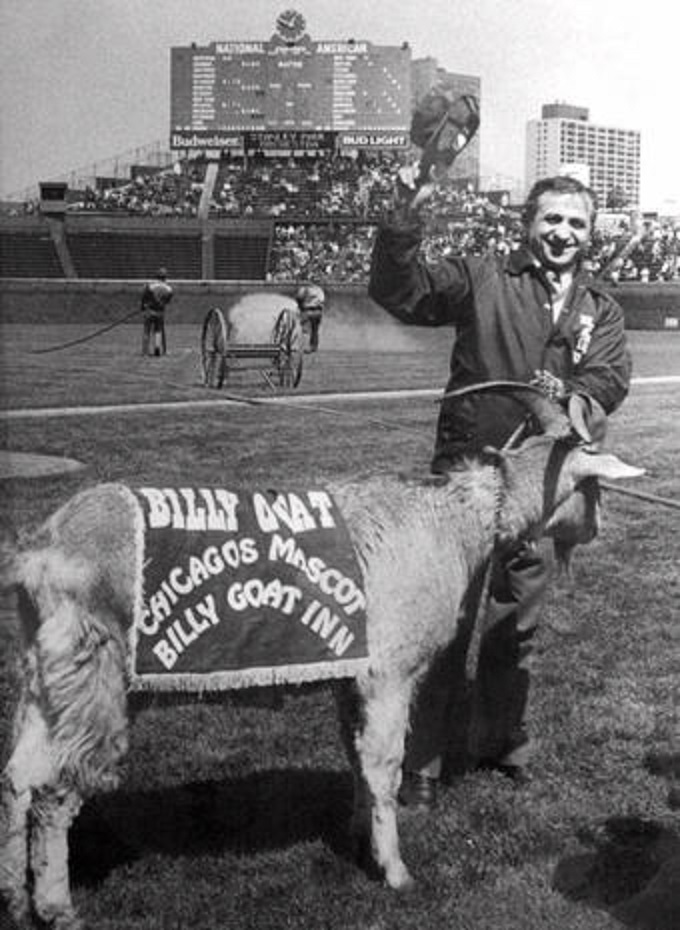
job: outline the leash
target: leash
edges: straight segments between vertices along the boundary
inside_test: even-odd
[[[470,722],[467,733],[466,750],[474,765],[480,757],[482,724],[479,708],[478,694],[479,688],[478,673],[482,643],[491,594],[491,581],[496,561],[502,512],[505,499],[504,486],[501,474],[501,454],[494,464],[494,525],[492,551],[485,568],[466,652],[465,661],[465,687],[470,710]],[[501,453],[515,446],[520,440],[531,418],[527,415],[520,423],[503,445]]]
[[[256,398],[234,393],[221,392],[221,397],[243,405],[284,407],[288,409],[307,410],[313,410],[322,413],[337,416],[346,416],[346,412],[314,404],[287,403],[279,398],[272,400],[264,398]],[[28,350],[30,355],[40,355],[59,351],[88,342],[106,333],[123,324],[133,317],[142,312],[142,308],[138,307],[119,318],[87,335],[62,343],[39,349]],[[402,424],[374,417],[364,418],[365,421],[381,427],[421,436],[423,435],[423,429],[406,427]],[[198,391],[204,393],[206,387],[181,384],[162,379],[162,383],[169,387],[180,388],[194,392]],[[160,379],[153,379],[157,384]],[[150,379],[144,378],[139,378],[143,381]]]
[[[268,406],[305,411],[309,410],[338,417],[347,417],[346,411],[315,404],[288,403],[281,399],[254,398],[232,392],[228,393],[222,392],[221,396],[236,403],[252,406]],[[121,317],[89,334],[67,342],[54,345],[45,348],[29,350],[29,354],[35,355],[46,354],[66,349],[92,340],[121,325],[141,312],[141,308],[136,308]],[[680,502],[654,494],[620,487],[601,480],[599,484],[605,490],[673,509],[680,510]],[[375,417],[363,417],[364,421],[380,427],[418,436],[424,435],[424,429],[407,427],[400,423]],[[519,425],[503,446],[502,451],[512,448],[520,440],[529,418],[525,418]],[[167,386],[203,393],[206,388],[163,380]],[[449,395],[445,394],[434,401],[440,405]],[[151,380],[146,377],[140,380]]]
[[[496,556],[500,532],[500,522],[505,496],[500,461],[495,461],[493,468],[495,485],[494,490],[494,521],[492,551],[484,570],[475,613],[465,656],[465,686],[466,702],[469,709],[469,723],[465,745],[466,755],[473,765],[477,763],[482,754],[482,716],[479,705],[479,679],[478,675],[482,645],[491,595],[491,582],[496,562]],[[508,448],[514,436],[519,434],[517,429],[504,448]],[[520,430],[525,428],[523,422]]]
[[[494,564],[494,558],[498,543],[500,532],[500,523],[504,499],[504,490],[498,463],[494,463],[494,527],[492,553],[485,568],[476,612],[467,650],[465,667],[466,679],[470,684],[476,681],[483,634],[484,620],[487,612],[490,595],[490,585]]]
[[[486,567],[472,629],[466,657],[466,678],[469,683],[476,682],[484,621],[487,611],[490,594],[490,584],[500,532],[500,526],[502,511],[505,499],[504,486],[500,473],[502,453],[514,447],[520,440],[526,429],[531,417],[527,415],[520,423],[503,445],[494,464],[494,528],[492,552]]]
[[[294,409],[302,412],[309,410],[341,417],[347,417],[347,410],[340,410],[315,404],[299,403],[288,403],[284,400],[280,399],[255,398],[237,394],[221,392],[221,396],[229,400],[246,405],[257,406],[266,406],[278,408]],[[420,427],[407,427],[400,423],[379,418],[362,416],[362,421],[378,426],[420,436],[424,436],[424,429]]]
[[[613,485],[600,479],[599,484],[601,488],[620,494],[624,496],[628,496],[664,506],[674,509],[680,510],[680,502],[671,499],[645,492],[630,489]]]

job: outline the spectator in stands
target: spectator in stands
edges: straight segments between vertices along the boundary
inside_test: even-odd
[[[210,209],[216,216],[268,217],[274,219],[274,241],[267,279],[284,283],[304,280],[364,283],[368,277],[376,220],[388,210],[397,170],[407,153],[359,151],[349,155],[332,152],[301,158],[246,159],[236,156],[223,160],[212,193]],[[450,178],[441,180],[433,196],[424,225],[420,254],[428,263],[435,264],[442,258],[477,255],[494,252],[501,257],[519,249],[523,234],[520,212],[507,204]],[[91,187],[69,192],[69,212],[101,212],[175,218],[196,218],[205,182],[206,160],[192,157],[167,169],[153,168],[137,172],[133,178],[105,188]],[[589,269],[610,282],[674,280],[680,279],[680,232],[675,221],[665,220],[650,222],[649,236],[624,261],[609,262],[630,235],[627,221],[622,221],[621,229],[595,230],[587,260]],[[34,203],[6,205],[9,215],[38,211]]]
[[[296,299],[301,312],[303,329],[309,333],[308,351],[312,353],[318,351],[319,343],[319,334],[325,303],[325,295],[322,287],[307,284],[300,287],[297,292]]]
[[[525,237],[523,247],[502,259],[493,254],[470,258],[446,258],[430,269],[417,255],[423,227],[420,210],[431,192],[429,183],[418,191],[404,187],[393,214],[382,225],[375,241],[369,295],[392,314],[406,323],[434,326],[453,322],[457,327],[447,391],[486,380],[530,381],[562,405],[575,395],[595,414],[603,430],[607,415],[620,405],[629,390],[630,367],[621,308],[582,268],[595,218],[594,194],[573,178],[558,177],[539,181],[530,192],[524,211]],[[519,782],[526,780],[531,747],[526,718],[529,687],[529,661],[548,578],[547,567],[536,545],[527,540],[495,556],[477,676],[479,736],[475,763],[497,770]],[[459,710],[453,693],[461,649],[448,650],[419,691],[406,752],[402,801],[425,809],[434,803],[444,755]],[[462,458],[491,446],[500,449],[518,427],[528,428],[521,411],[506,399],[487,395],[473,395],[441,404],[431,471],[444,475],[457,468]],[[458,746],[454,769],[467,765],[467,746]]]
[[[173,296],[173,289],[167,282],[167,271],[166,267],[160,267],[154,279],[146,284],[143,290],[141,300],[141,309],[143,313],[143,331],[142,356],[153,355],[158,356],[167,354],[167,346],[165,324],[165,312]]]

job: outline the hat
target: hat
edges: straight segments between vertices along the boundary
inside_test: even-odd
[[[420,175],[421,183],[427,180],[432,166],[448,168],[476,134],[480,123],[478,98],[468,94],[454,97],[451,88],[439,85],[433,88],[418,102],[412,115],[410,130],[411,141],[423,150]]]

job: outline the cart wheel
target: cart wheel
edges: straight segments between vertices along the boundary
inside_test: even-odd
[[[302,327],[299,316],[292,309],[285,309],[279,314],[273,330],[272,340],[280,349],[277,359],[278,378],[280,387],[295,388],[301,381],[304,349]]]
[[[224,316],[221,310],[215,307],[209,310],[203,322],[201,341],[201,359],[203,379],[203,384],[207,387],[219,389],[224,382],[227,370],[227,327]]]

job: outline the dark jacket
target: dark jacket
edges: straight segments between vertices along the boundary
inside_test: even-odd
[[[447,390],[487,380],[531,381],[536,370],[546,370],[563,380],[570,391],[586,394],[596,399],[608,414],[618,407],[628,392],[632,365],[625,340],[623,313],[616,301],[591,277],[579,271],[555,326],[552,321],[552,291],[543,271],[531,253],[524,247],[503,258],[493,256],[444,259],[432,269],[419,260],[420,228],[417,224],[380,227],[374,247],[368,294],[389,313],[405,323],[432,326],[456,324]],[[446,468],[462,455],[481,449],[485,445],[502,446],[526,415],[517,402],[491,394],[443,402],[439,418],[433,469]]]

